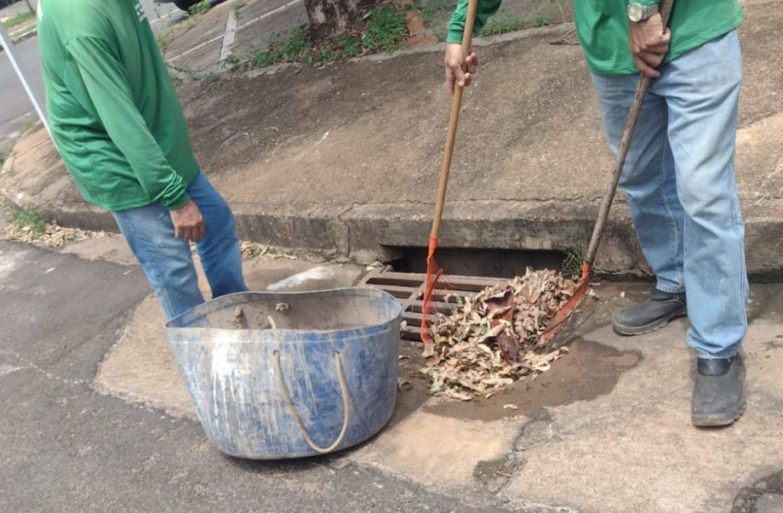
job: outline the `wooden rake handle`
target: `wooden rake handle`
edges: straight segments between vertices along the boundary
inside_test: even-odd
[[[436,204],[431,233],[431,238],[437,239],[439,236],[453,154],[461,106],[464,87],[457,86],[453,97],[447,138],[439,180],[439,185],[436,200]],[[478,4],[478,0],[469,0],[462,42],[462,51],[465,58],[469,55],[471,48],[473,31]]]
[[[594,262],[605,228],[618,185],[639,117],[644,98],[648,89],[651,79],[641,73],[631,105],[621,141],[613,166],[610,184],[603,198],[599,211],[599,215],[593,231],[585,262],[591,266]],[[660,7],[660,12],[664,26],[668,25],[673,6],[675,0],[663,0]]]

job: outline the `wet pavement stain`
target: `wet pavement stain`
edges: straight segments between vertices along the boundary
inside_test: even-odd
[[[622,374],[637,366],[641,359],[641,354],[634,351],[623,351],[601,344],[581,339],[577,339],[568,345],[570,352],[553,363],[550,370],[539,375],[534,379],[529,377],[517,382],[512,386],[488,399],[476,399],[465,402],[450,400],[424,406],[425,411],[439,415],[464,419],[491,421],[509,417],[528,416],[543,408],[563,405],[578,401],[591,400],[611,392]],[[519,409],[506,408],[506,405],[512,405]]]
[[[783,470],[756,481],[753,485],[741,489],[732,505],[731,513],[778,513],[783,512]]]

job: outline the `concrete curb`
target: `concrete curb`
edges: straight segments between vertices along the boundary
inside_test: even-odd
[[[432,204],[409,205],[389,204],[341,205],[325,204],[299,205],[252,205],[232,202],[241,239],[283,248],[288,252],[314,254],[327,258],[364,264],[396,258],[403,248],[425,248],[430,228]],[[543,202],[490,200],[459,203],[459,209],[447,203],[441,240],[441,248],[464,249],[491,249],[564,252],[586,247],[598,210],[598,201],[582,202],[547,201]],[[779,281],[783,276],[783,256],[770,241],[783,241],[783,203],[765,202],[762,207],[746,201],[746,249],[748,273],[755,282]],[[627,208],[623,202],[616,202],[596,263],[596,272],[607,275],[649,276],[650,271],[640,251]],[[112,215],[79,200],[45,204],[4,184],[0,192],[15,208],[31,208],[61,225],[89,230],[118,231]],[[3,174],[9,172],[14,163],[11,157],[4,167]]]
[[[20,43],[28,39],[37,35],[37,27],[29,31],[25,32],[18,36],[14,36],[12,40],[15,45]],[[2,53],[6,50],[0,45],[0,53]]]
[[[575,24],[570,22],[537,28],[530,28],[487,37],[478,37],[473,40],[473,47],[488,47],[500,43],[518,41],[545,36],[566,36],[575,30]],[[351,63],[368,62],[381,62],[413,55],[437,53],[444,52],[446,45],[445,41],[428,46],[404,48],[390,53],[376,53],[353,58],[346,61]],[[231,75],[231,76],[252,78],[264,75],[271,75],[292,68],[298,68],[306,66],[300,63],[279,63],[257,69],[235,71],[219,63],[202,70],[203,73],[212,73],[218,75]],[[186,78],[185,74],[173,69],[179,78]],[[331,66],[339,63],[333,62],[324,66]]]

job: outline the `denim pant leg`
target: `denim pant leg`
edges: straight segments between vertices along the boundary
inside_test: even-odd
[[[206,228],[205,236],[197,245],[197,249],[203,268],[211,289],[213,298],[236,292],[243,292],[248,290],[243,277],[240,246],[236,231],[234,217],[227,203],[217,190],[210,184],[205,175],[200,174],[189,187],[187,192],[202,212]]]
[[[740,48],[736,32],[732,32],[683,55],[665,66],[660,77],[653,85],[653,91],[667,99],[669,120],[668,135],[675,163],[679,198],[685,212],[684,237],[685,279],[689,317],[691,325],[688,335],[689,345],[702,357],[727,357],[735,355],[747,329],[746,307],[748,288],[744,249],[744,228],[740,208],[734,166],[738,99],[741,83],[742,64]]]
[[[626,196],[642,251],[656,274],[656,287],[660,290],[673,293],[683,291],[685,287],[683,265],[683,212],[677,194],[674,167],[666,133],[667,119],[667,107],[664,99],[654,94],[648,94],[643,104],[641,113],[621,176],[620,186]],[[638,80],[638,76],[601,76],[593,75],[593,83],[598,99],[607,139],[612,153],[616,156]]]
[[[198,287],[198,281],[189,244],[185,240],[176,239],[174,229],[168,209],[159,204],[154,204],[147,206],[113,213],[115,219],[136,258],[141,265],[160,301],[166,316],[170,320],[205,301]]]

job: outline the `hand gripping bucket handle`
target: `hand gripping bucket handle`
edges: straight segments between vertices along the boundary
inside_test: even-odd
[[[325,454],[333,452],[343,441],[347,433],[350,420],[350,404],[347,387],[341,356],[339,352],[334,352],[335,362],[335,366],[338,378],[343,404],[343,423],[341,431],[337,439],[329,446],[325,448],[318,446],[311,438],[292,402],[291,398],[283,378],[280,353],[277,351],[274,352],[274,362],[276,370],[278,385],[282,396],[291,415],[295,420],[298,425],[307,444],[315,451],[320,454]]]

